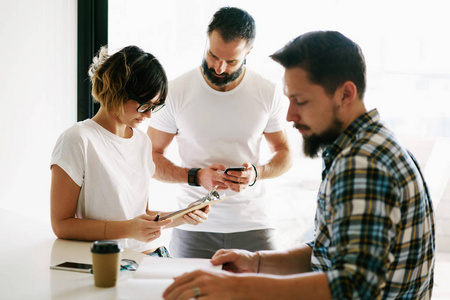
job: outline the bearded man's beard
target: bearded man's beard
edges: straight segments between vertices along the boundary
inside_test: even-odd
[[[202,65],[202,69],[204,74],[209,81],[213,84],[217,86],[225,86],[239,78],[243,71],[244,65],[244,61],[241,65],[237,71],[230,74],[226,73],[223,73],[219,75],[223,77],[218,77],[214,75],[218,75],[213,68],[209,68],[206,62],[205,58],[203,58]]]
[[[305,155],[311,158],[316,158],[319,154],[333,143],[341,134],[342,122],[338,121],[339,120],[334,120],[330,128],[323,133],[319,134],[313,134],[309,136],[303,136],[303,151]]]

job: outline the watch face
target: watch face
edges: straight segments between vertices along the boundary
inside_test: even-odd
[[[195,183],[195,177],[191,175],[189,175],[188,178],[188,182],[191,183]]]
[[[191,168],[188,172],[188,184],[192,186],[199,186],[197,182],[197,178],[196,177],[198,170],[200,170],[200,168]]]

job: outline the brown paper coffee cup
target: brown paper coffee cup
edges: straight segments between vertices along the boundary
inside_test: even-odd
[[[120,268],[121,253],[123,249],[118,241],[95,241],[93,244],[91,249],[93,265],[94,282],[96,287],[115,287],[118,277]]]

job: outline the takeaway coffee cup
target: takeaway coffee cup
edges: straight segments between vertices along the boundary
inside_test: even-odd
[[[121,253],[123,249],[118,241],[95,241],[92,245],[91,249],[93,265],[94,282],[96,287],[112,287],[116,285],[120,267]]]

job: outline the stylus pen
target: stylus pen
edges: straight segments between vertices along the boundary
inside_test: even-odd
[[[159,212],[156,217],[154,221],[156,222],[159,221],[160,215],[162,213]]]

